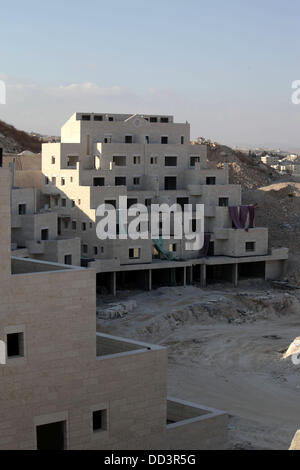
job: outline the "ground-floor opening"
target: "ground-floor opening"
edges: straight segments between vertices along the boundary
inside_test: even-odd
[[[239,279],[241,280],[245,279],[254,278],[265,279],[265,261],[261,261],[263,262],[243,263],[239,264],[238,267],[238,271]]]
[[[227,283],[228,282],[233,283],[234,279],[234,265],[232,264],[228,264],[224,265],[213,265],[215,266],[207,265],[206,268],[206,280],[208,284],[210,284],[218,282],[223,282]]]

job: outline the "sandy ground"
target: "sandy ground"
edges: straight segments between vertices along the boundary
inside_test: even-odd
[[[285,292],[274,289],[267,283],[253,281],[242,283],[238,289],[216,285],[203,290],[196,286],[178,287],[164,287],[150,292],[119,292],[117,298],[135,300],[138,307],[121,319],[98,321],[98,329],[104,332],[167,346],[169,351],[168,389],[171,395],[229,412],[229,448],[240,449],[288,449],[294,434],[300,426],[300,366],[293,365],[290,359],[283,361],[281,356],[295,338],[300,335],[300,290]],[[98,304],[103,305],[116,300],[109,297],[98,299]]]

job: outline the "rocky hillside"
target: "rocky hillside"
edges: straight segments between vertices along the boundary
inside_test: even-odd
[[[12,126],[0,120],[0,147],[3,147],[4,152],[11,153],[18,153],[27,150],[38,154],[41,150],[41,139],[38,138],[29,134],[24,131],[19,130]]]
[[[243,189],[253,189],[268,185],[281,179],[281,178],[277,171],[264,164],[259,162],[252,157],[226,146],[210,143],[212,144],[208,144],[208,158],[209,164],[220,166],[224,163],[229,163],[230,183],[235,184],[240,184]]]

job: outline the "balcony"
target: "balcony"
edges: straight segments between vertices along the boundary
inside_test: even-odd
[[[44,241],[28,240],[30,241],[26,241],[26,246],[30,254],[34,255],[38,255],[46,253],[45,252],[45,245]]]
[[[133,354],[142,353],[149,351],[153,351],[165,349],[161,347],[132,340],[130,340],[101,333],[96,333],[96,347],[97,359],[103,359],[115,356],[121,356]]]
[[[203,449],[210,450],[225,449],[227,444],[227,435],[228,415],[221,411],[181,400],[175,399],[169,397],[167,401],[167,424],[166,429],[165,444],[164,448],[172,450],[180,449],[199,450]]]

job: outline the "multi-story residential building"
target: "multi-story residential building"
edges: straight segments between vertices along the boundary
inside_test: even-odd
[[[0,276],[1,303],[0,308],[0,377],[1,385],[0,408],[0,449],[191,449],[222,448],[226,445],[227,415],[215,410],[174,399],[167,399],[166,375],[167,369],[167,354],[165,348],[114,337],[96,332],[96,286],[94,270],[31,259],[10,256],[10,194],[9,171],[0,167],[0,255],[1,259]]]
[[[188,123],[175,123],[172,116],[75,113],[62,127],[60,143],[43,144],[42,153],[43,192],[50,208],[58,213],[61,236],[68,237],[77,236],[81,238],[82,257],[98,272],[97,282],[107,286],[114,293],[125,281],[151,289],[154,284],[200,281],[203,286],[210,280],[231,280],[236,286],[239,278],[256,276],[268,279],[276,279],[282,275],[288,254],[286,249],[271,250],[268,245],[268,229],[254,226],[253,222],[240,225],[232,218],[242,205],[241,186],[229,184],[228,166],[212,169],[207,167],[206,145],[190,145],[190,127]],[[163,250],[156,246],[150,236],[148,240],[99,240],[96,233],[96,209],[100,204],[109,203],[118,208],[118,200],[121,195],[128,197],[128,207],[135,203],[142,203],[148,206],[152,203],[185,204],[205,204],[205,231],[210,241],[205,253],[186,250],[185,239],[179,240],[172,238],[163,241]]]

